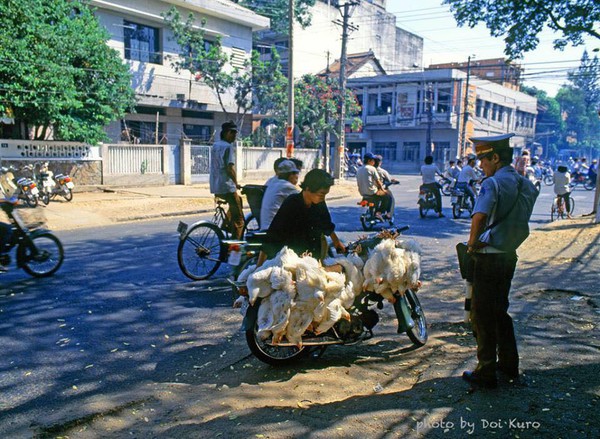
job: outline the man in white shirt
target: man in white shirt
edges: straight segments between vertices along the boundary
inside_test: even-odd
[[[378,172],[374,165],[376,160],[372,153],[368,152],[364,156],[364,165],[356,172],[356,178],[359,192],[363,198],[374,201],[378,203],[377,214],[381,220],[386,219],[391,220],[392,218],[390,211],[392,204],[392,198],[383,186]],[[381,217],[382,212],[384,216]]]
[[[277,178],[271,181],[268,185],[262,200],[260,216],[260,226],[261,230],[267,230],[282,204],[285,199],[291,194],[295,194],[301,192],[297,186],[300,172],[292,160],[284,160],[279,162],[277,169]]]
[[[473,183],[479,180],[479,178],[476,173],[474,169],[476,161],[476,155],[470,154],[468,157],[468,163],[462,169],[458,177],[456,188],[463,190],[470,199],[472,207],[475,203],[475,193],[472,187]]]

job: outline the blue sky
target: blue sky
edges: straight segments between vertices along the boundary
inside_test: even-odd
[[[397,26],[414,33],[424,38],[424,53],[423,62],[425,66],[430,64],[457,61],[466,61],[469,55],[475,55],[475,59],[484,59],[505,57],[503,39],[491,37],[487,28],[481,25],[473,29],[467,27],[459,28],[447,5],[441,5],[441,0],[387,0],[387,11],[393,13],[397,16]],[[547,28],[540,36],[540,44],[536,50],[526,54],[520,62],[525,69],[525,84],[546,90],[551,96],[555,95],[560,85],[566,81],[566,72],[578,66],[585,47],[591,55],[595,55],[592,50],[600,47],[600,40],[590,38],[586,40],[586,46],[568,47],[563,52],[553,49],[552,42],[557,36]]]

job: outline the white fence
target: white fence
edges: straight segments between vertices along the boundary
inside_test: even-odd
[[[103,152],[104,166],[104,172],[107,174],[163,174],[165,169],[163,145],[107,145]],[[109,153],[104,156],[104,152]]]

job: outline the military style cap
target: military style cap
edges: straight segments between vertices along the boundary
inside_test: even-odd
[[[230,131],[236,131],[238,130],[236,125],[233,121],[229,121],[224,123],[220,126],[223,132]]]
[[[511,133],[502,135],[485,137],[473,137],[468,139],[475,144],[475,151],[478,159],[485,155],[493,151],[497,151],[503,149],[511,148],[510,144],[509,139],[515,135],[514,133]]]

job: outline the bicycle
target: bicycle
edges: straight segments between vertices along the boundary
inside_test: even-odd
[[[215,209],[212,219],[208,221],[202,220],[189,226],[181,220],[178,225],[177,230],[180,239],[177,251],[178,264],[183,274],[193,280],[205,280],[211,277],[224,262],[233,265],[238,265],[234,259],[239,256],[239,248],[246,242],[242,240],[232,240],[227,225],[227,217],[225,207],[227,203],[223,198],[215,197]],[[248,197],[251,209],[251,213],[245,216],[242,238],[249,233],[259,230],[258,222],[264,186],[247,185],[242,188],[242,193]]]
[[[560,196],[556,196],[553,201],[551,208],[551,221],[557,220],[559,219],[563,219],[567,216],[565,203],[564,199]],[[570,208],[568,214],[571,215],[574,210],[575,202],[573,198],[570,198]]]

